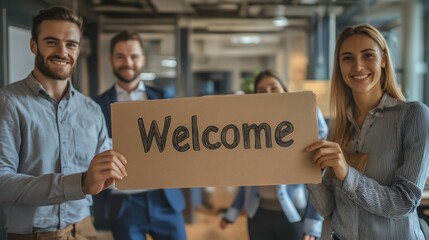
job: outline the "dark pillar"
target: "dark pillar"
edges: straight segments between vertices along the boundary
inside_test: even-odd
[[[189,44],[190,38],[190,30],[188,26],[185,26],[179,21],[176,32],[177,46],[176,50],[177,54],[177,68],[176,91],[176,97],[184,97],[195,96],[193,84],[193,79],[191,67],[191,62],[192,64]]]

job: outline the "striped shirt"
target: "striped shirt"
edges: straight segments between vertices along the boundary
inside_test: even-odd
[[[355,153],[367,153],[369,157],[363,174],[350,166],[343,182],[325,175],[321,184],[308,185],[311,201],[319,212],[326,217],[331,215],[332,228],[341,239],[373,239],[384,240],[425,239],[420,229],[416,209],[420,202],[429,167],[429,111],[426,105],[419,102],[401,102],[385,94],[377,107],[369,112],[361,130],[358,126],[349,109],[348,118],[353,124],[353,132],[348,151]]]

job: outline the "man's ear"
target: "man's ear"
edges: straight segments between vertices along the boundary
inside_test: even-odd
[[[30,44],[30,49],[32,53],[36,55],[38,51],[38,49],[37,42],[32,38],[31,37]]]

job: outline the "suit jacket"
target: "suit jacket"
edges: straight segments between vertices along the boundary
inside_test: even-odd
[[[115,88],[115,85],[94,99],[100,106],[105,117],[105,118],[110,138],[112,136],[111,129],[111,110],[110,105],[113,103],[117,102],[117,96]],[[145,87],[147,96],[149,100],[156,99],[160,99],[164,98],[162,91],[158,90],[158,89],[146,86]]]
[[[100,106],[105,117],[106,122],[109,134],[111,138],[111,110],[110,105],[115,102],[117,102],[117,96],[115,86],[112,86],[111,88],[94,99]],[[177,212],[183,211],[185,207],[185,203],[183,195],[181,189],[162,189],[172,209],[173,209]],[[146,93],[149,100],[154,99],[158,99],[165,98],[163,94],[160,90],[150,87],[146,86]]]

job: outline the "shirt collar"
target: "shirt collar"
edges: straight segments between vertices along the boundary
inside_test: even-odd
[[[39,93],[45,95],[45,96],[49,96],[46,91],[41,84],[34,76],[32,72],[27,76],[27,77],[25,81],[28,87],[29,87],[35,96],[39,95]],[[75,89],[71,83],[69,78],[68,80],[67,78],[68,84],[68,86],[67,91],[64,96],[67,100],[68,99],[72,96],[74,96],[76,90]]]
[[[141,81],[139,81],[139,83],[136,89],[131,92],[144,92],[146,91],[144,83]],[[115,84],[115,89],[117,94],[126,94],[128,95],[129,93],[127,91],[120,87],[118,83]]]
[[[379,112],[383,111],[384,109],[393,107],[397,105],[401,102],[401,100],[391,97],[389,94],[385,93],[384,93],[378,105],[373,109],[369,111],[369,114],[374,114],[377,116]],[[353,107],[351,104],[347,109],[347,117],[350,121],[354,121],[353,112]]]
[[[389,94],[385,93],[384,94],[379,104],[375,109],[380,110],[384,110],[386,108],[390,108],[396,106],[402,102],[401,100],[391,97]]]

